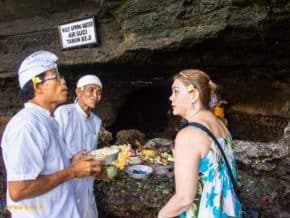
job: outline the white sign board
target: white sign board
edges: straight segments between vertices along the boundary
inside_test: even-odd
[[[61,44],[62,44],[62,49],[64,49],[76,47],[81,47],[91,45],[95,45],[98,43],[96,33],[95,23],[95,19],[92,17],[93,18],[89,18],[80,20],[73,22],[68,23],[61,25],[58,26]]]

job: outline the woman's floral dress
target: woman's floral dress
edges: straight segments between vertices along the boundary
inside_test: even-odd
[[[235,218],[240,217],[241,207],[240,203],[237,197],[234,192],[226,165],[217,145],[213,141],[210,150],[207,156],[200,160],[199,173],[199,178],[198,187],[195,200],[190,208],[179,216],[181,218]],[[233,174],[236,178],[236,166],[235,162],[233,144],[231,136],[227,136],[224,138],[219,138],[218,140],[220,144],[223,149],[225,154],[232,169]]]

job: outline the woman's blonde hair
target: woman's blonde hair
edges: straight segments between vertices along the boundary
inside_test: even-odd
[[[208,75],[204,72],[200,70],[194,69],[185,69],[187,70],[183,70],[174,76],[174,79],[178,79],[183,82],[186,86],[192,85],[193,87],[199,91],[201,101],[204,107],[208,109],[210,106],[211,99],[213,98],[217,89],[217,85],[213,82],[211,80]]]

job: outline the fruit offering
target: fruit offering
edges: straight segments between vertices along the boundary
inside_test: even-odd
[[[117,175],[118,169],[116,166],[112,165],[108,165],[106,168],[106,173],[108,178],[112,179],[113,178]]]
[[[125,168],[128,158],[131,156],[131,145],[129,144],[126,144],[122,145],[118,145],[120,146],[115,145],[111,147],[115,147],[119,149],[120,149],[119,156],[118,154],[118,159],[112,162],[112,166],[113,165],[122,170],[123,169]]]
[[[148,163],[156,165],[155,164],[163,165],[165,165],[163,166],[172,164],[173,160],[174,162],[173,156],[172,154],[166,153],[157,153],[155,156],[147,155],[144,156],[144,161],[146,162],[150,162]]]

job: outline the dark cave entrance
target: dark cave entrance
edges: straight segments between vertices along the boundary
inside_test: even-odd
[[[151,138],[164,136],[171,137],[165,132],[168,125],[168,114],[170,103],[168,99],[169,97],[169,92],[161,88],[156,87],[154,88],[148,87],[144,87],[138,89],[132,93],[126,96],[126,98],[118,113],[117,118],[114,123],[110,128],[114,134],[121,129],[137,129],[145,133],[147,137]]]
[[[113,137],[119,130],[132,129],[136,129],[144,133],[147,138],[163,137],[168,138],[174,138],[180,119],[181,118],[172,116],[169,98],[171,90],[172,75],[179,71],[175,69],[155,69],[154,67],[142,68],[112,68],[89,66],[82,66],[73,69],[69,67],[66,70],[65,76],[71,91],[70,96],[73,96],[75,82],[81,75],[90,73],[98,75],[101,79],[105,87],[101,104],[95,109],[102,119],[104,123],[107,123],[106,128],[113,133]],[[241,104],[253,106],[253,108],[263,108],[263,104],[270,102],[269,98],[274,98],[270,95],[274,93],[280,98],[278,104],[284,101],[283,98],[287,99],[287,90],[282,90],[283,85],[283,81],[287,80],[287,74],[277,77],[274,73],[268,72],[267,74],[256,72],[242,73],[234,69],[229,69],[231,70],[209,75],[222,87],[221,92],[223,98],[232,104]],[[257,111],[243,112],[236,111],[227,106],[225,110],[228,126],[232,134],[234,139],[253,141],[267,142],[276,140],[282,137],[284,128],[288,125],[289,120],[286,116],[271,115],[271,111],[267,114],[262,114]],[[276,94],[283,91],[286,93],[286,96]],[[216,72],[212,69],[205,72]],[[270,91],[264,87],[272,87]],[[277,84],[282,84],[278,89]]]

